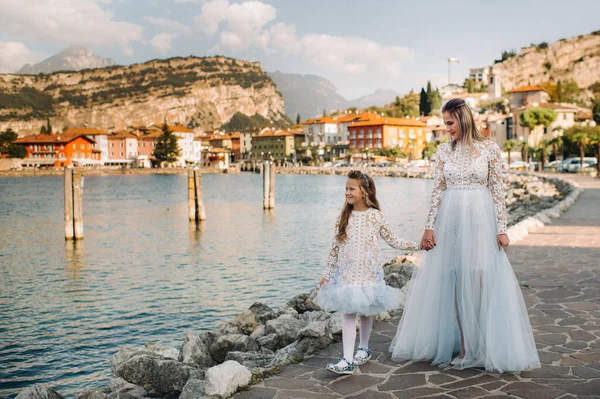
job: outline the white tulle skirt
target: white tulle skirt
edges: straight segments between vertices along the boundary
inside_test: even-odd
[[[517,280],[504,250],[498,248],[496,220],[492,199],[488,188],[469,189],[446,189],[435,224],[437,246],[424,254],[421,264],[413,273],[402,318],[390,347],[393,360],[431,360],[434,365],[446,366],[460,353],[462,333],[466,355],[463,360],[457,363],[454,368],[482,367],[488,371],[503,372],[514,372],[540,367],[539,359],[525,303]]]
[[[335,278],[323,285],[319,291],[316,298],[316,302],[323,310],[338,312],[342,314],[356,314],[366,316],[370,316],[382,312],[398,309],[404,301],[404,294],[399,289],[388,286],[384,283],[375,284],[363,286],[359,285],[345,285],[337,282]]]

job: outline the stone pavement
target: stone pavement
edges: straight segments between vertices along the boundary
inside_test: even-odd
[[[235,395],[237,399],[337,398],[342,397],[371,399],[412,398],[475,398],[514,397],[530,399],[577,398],[600,398],[600,181],[582,177],[574,177],[585,191],[569,211],[550,225],[535,229],[524,239],[509,248],[509,256],[520,282],[528,308],[542,365],[540,369],[514,374],[490,374],[478,369],[459,370],[441,369],[424,362],[392,362],[387,350],[396,330],[398,318],[385,322],[375,322],[371,342],[374,358],[351,376],[337,376],[323,369],[326,363],[336,361],[342,352],[341,343],[334,344],[299,364],[288,365],[281,373]]]

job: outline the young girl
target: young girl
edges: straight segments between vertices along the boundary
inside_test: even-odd
[[[320,307],[327,311],[337,311],[343,315],[343,356],[336,364],[328,364],[326,369],[339,374],[354,374],[355,365],[361,365],[367,362],[371,356],[368,344],[372,328],[372,320],[371,315],[398,308],[403,300],[402,291],[385,285],[383,269],[379,261],[378,235],[382,237],[389,245],[397,249],[408,250],[419,250],[419,243],[399,239],[393,232],[380,209],[376,194],[375,184],[371,177],[359,171],[350,171],[345,187],[346,201],[336,224],[335,234],[330,252],[326,270],[320,283],[321,288],[316,299]],[[356,333],[356,315],[360,315],[360,342],[357,353],[353,356]]]

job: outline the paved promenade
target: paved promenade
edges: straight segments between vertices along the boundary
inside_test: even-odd
[[[527,238],[509,247],[509,256],[519,279],[528,308],[543,368],[518,374],[490,374],[478,369],[461,370],[440,369],[423,362],[406,362],[399,364],[391,361],[387,350],[396,330],[398,319],[387,322],[375,322],[371,343],[375,359],[364,365],[352,376],[339,377],[323,369],[326,363],[336,361],[342,352],[341,343],[336,343],[301,363],[287,366],[283,372],[235,396],[239,399],[335,398],[344,397],[372,399],[413,398],[481,398],[512,397],[532,399],[577,398],[600,398],[600,180],[580,177],[574,177],[585,191],[568,212],[550,225],[533,230]]]

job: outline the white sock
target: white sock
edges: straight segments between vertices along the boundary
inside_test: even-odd
[[[354,346],[356,338],[356,314],[344,314],[343,317],[342,335],[343,343],[343,354],[344,358],[346,358],[348,362],[353,362],[354,350]]]
[[[358,347],[368,349],[369,347],[369,341],[372,330],[372,317],[368,316],[360,316],[359,321],[360,319],[360,343]]]

